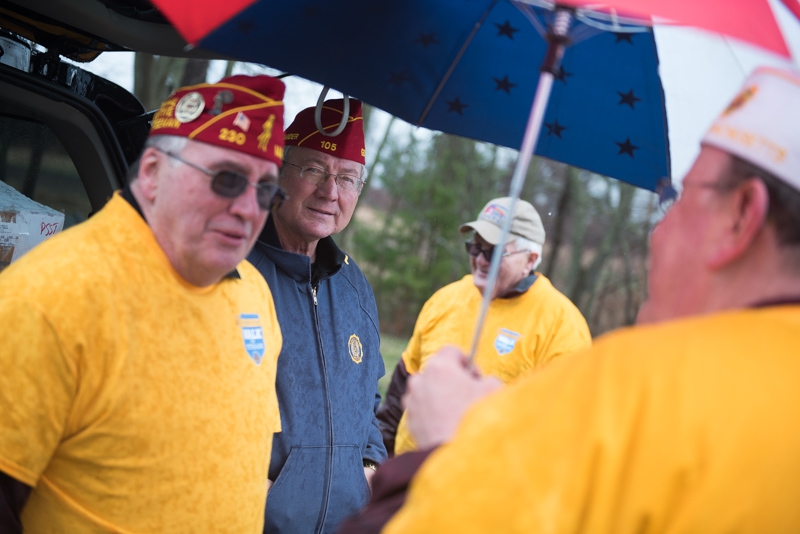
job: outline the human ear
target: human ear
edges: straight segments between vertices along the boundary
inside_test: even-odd
[[[147,200],[151,202],[155,199],[159,181],[159,174],[160,168],[163,163],[156,149],[148,146],[145,150],[140,160],[138,176],[137,177],[140,184],[140,190]]]
[[[728,194],[722,217],[726,219],[720,238],[717,242],[708,261],[709,267],[716,269],[722,268],[742,257],[751,247],[758,237],[767,220],[769,205],[769,197],[766,185],[759,179],[754,177],[748,179]]]
[[[527,261],[525,267],[525,273],[530,273],[534,268],[534,266],[539,257],[538,253],[532,252],[527,253]]]

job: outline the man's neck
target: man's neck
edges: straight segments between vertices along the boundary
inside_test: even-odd
[[[273,221],[275,229],[281,248],[285,251],[308,256],[313,264],[316,260],[316,253],[319,240],[308,241],[301,236],[299,236],[290,231],[273,213],[271,217]]]

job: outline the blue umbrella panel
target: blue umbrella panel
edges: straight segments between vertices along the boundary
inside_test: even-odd
[[[540,22],[550,16],[544,9],[502,0],[338,0],[334,1],[304,0],[289,2],[260,0],[202,40],[198,46],[245,61],[261,63],[334,88],[418,126],[517,149],[523,137],[547,45]],[[591,35],[568,46],[553,85],[534,153],[653,191],[660,179],[670,175],[669,151],[664,96],[658,70],[658,58],[652,30],[635,33],[604,32],[579,22],[572,27],[571,35]]]

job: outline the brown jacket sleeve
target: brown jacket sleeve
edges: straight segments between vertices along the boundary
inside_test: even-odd
[[[426,459],[435,448],[423,451],[415,451],[402,454],[385,462],[380,466],[372,479],[372,495],[366,507],[358,514],[347,519],[340,527],[338,534],[378,534],[392,517],[404,504],[411,480]]]
[[[389,386],[386,393],[384,402],[378,410],[377,417],[382,438],[388,454],[390,458],[394,456],[394,449],[397,430],[398,425],[403,413],[402,398],[406,390],[409,374],[402,359],[401,358],[394,371]]]

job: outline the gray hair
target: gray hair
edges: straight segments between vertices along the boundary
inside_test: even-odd
[[[515,241],[513,241],[517,250],[523,250],[537,254],[537,259],[533,266],[534,271],[538,267],[542,260],[542,256],[543,246],[540,244],[527,239],[522,237],[518,237]]]
[[[142,154],[148,148],[155,148],[161,151],[176,154],[180,154],[189,142],[188,138],[180,136],[168,135],[155,135],[147,139]],[[132,164],[127,173],[127,179],[129,183],[135,180],[138,176],[139,167],[142,155],[140,154],[139,158]],[[170,158],[172,166],[176,166],[180,163]]]

